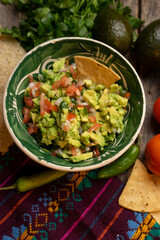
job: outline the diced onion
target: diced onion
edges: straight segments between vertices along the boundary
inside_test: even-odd
[[[31,90],[35,84],[36,83],[32,82],[31,83],[30,82],[28,86]]]
[[[80,88],[78,87],[82,86],[83,82],[82,80],[81,80],[79,80],[76,85],[76,87]]]
[[[87,106],[89,104],[86,102],[82,102],[81,103],[80,98],[78,98],[77,101],[78,104],[83,106]]]
[[[89,108],[89,112],[94,113],[96,112],[96,109],[92,107],[93,108]]]
[[[83,132],[83,129],[80,125],[79,132],[80,136]]]
[[[79,99],[81,101],[85,100],[84,99],[83,96],[80,96]]]
[[[86,147],[86,151],[90,151],[90,147]]]
[[[70,121],[66,120],[65,123],[65,125],[71,127]]]
[[[55,101],[55,105],[60,106],[60,104],[63,100],[64,99],[60,98]]]
[[[70,65],[75,69],[76,69],[76,65],[77,64],[73,63]]]
[[[116,133],[117,129],[115,128],[113,128],[112,131],[114,133]]]
[[[58,154],[63,155],[63,152],[61,148],[58,149],[54,151]]]

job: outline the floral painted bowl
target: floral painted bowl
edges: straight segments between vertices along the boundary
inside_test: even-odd
[[[50,168],[65,171],[70,171],[74,172],[95,169],[106,165],[114,161],[124,153],[133,143],[137,137],[141,129],[144,120],[146,103],[143,87],[140,79],[133,67],[121,54],[109,46],[96,40],[76,37],[67,37],[52,40],[44,43],[33,49],[25,55],[12,74],[6,86],[4,94],[4,101],[3,110],[5,122],[10,134],[15,142],[22,151],[32,159],[38,163]],[[124,120],[125,126],[123,132],[119,134],[113,143],[108,145],[103,153],[99,157],[95,157],[78,163],[73,163],[68,160],[53,156],[48,152],[44,151],[27,131],[27,127],[23,122],[22,112],[24,91],[28,84],[27,78],[28,74],[35,74],[43,71],[43,69],[48,69],[58,58],[66,57],[73,61],[75,55],[78,55],[91,57],[111,68],[117,73],[118,73],[121,78],[117,83],[121,85],[131,93],[131,97],[129,101],[128,112]]]

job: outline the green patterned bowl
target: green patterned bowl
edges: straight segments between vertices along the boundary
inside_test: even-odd
[[[76,37],[69,37],[65,38],[56,39],[43,43],[26,54],[14,71],[9,79],[5,89],[3,110],[5,122],[10,134],[15,142],[22,151],[32,159],[38,163],[50,168],[67,171],[74,171],[72,172],[89,170],[101,167],[114,161],[126,151],[136,139],[141,129],[145,115],[145,97],[142,84],[136,72],[129,62],[118,52],[109,46],[96,40]],[[110,67],[122,77],[118,82],[131,93],[131,97],[129,101],[129,109],[128,113],[125,117],[125,127],[122,133],[118,136],[114,142],[106,147],[104,152],[99,157],[95,157],[79,163],[73,163],[65,159],[53,156],[49,153],[46,152],[40,147],[32,136],[28,134],[26,125],[22,121],[23,118],[22,113],[24,89],[27,87],[28,83],[26,80],[28,74],[36,74],[46,68],[49,68],[53,62],[59,58],[67,56],[72,61],[75,55],[82,55],[91,57]]]

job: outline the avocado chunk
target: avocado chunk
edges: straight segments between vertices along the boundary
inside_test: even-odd
[[[88,122],[88,115],[85,110],[85,108],[78,107],[77,110],[79,110],[79,114],[82,122]]]
[[[40,90],[47,95],[48,95],[49,92],[52,88],[52,86],[46,83],[45,83],[40,86]]]
[[[96,143],[97,143],[102,147],[104,147],[105,143],[105,141],[104,137],[100,134],[99,135],[92,132],[90,132],[89,135],[91,140],[95,142]]]
[[[73,146],[78,147],[82,146],[81,145],[81,142],[79,140],[73,139],[71,139],[71,138],[66,141]]]
[[[83,81],[83,85],[87,85],[85,86],[88,87],[92,85],[92,81],[88,79],[86,79]]]
[[[97,93],[93,90],[87,90],[85,91],[84,91],[83,95],[84,99],[94,107],[97,109],[98,107],[99,109],[98,103],[97,105],[98,98]]]
[[[47,132],[47,136],[50,140],[54,140],[58,135],[57,128],[55,126],[51,126],[53,127],[48,128]]]
[[[99,105],[101,110],[103,110],[104,107],[106,107],[108,99],[108,89],[104,89],[104,90],[99,100]]]
[[[98,91],[106,89],[105,88],[105,86],[101,84],[99,84],[95,86],[95,90]]]
[[[80,139],[79,131],[77,125],[73,125],[70,130],[68,133],[67,131],[66,140],[73,139]]]
[[[35,108],[39,108],[40,104],[40,98],[38,97],[33,99],[34,105]]]
[[[33,112],[30,112],[31,118],[34,124],[36,123],[36,119],[38,114]]]
[[[109,93],[108,96],[108,100],[107,105],[118,106],[120,105],[122,107],[126,107],[128,102],[128,99],[123,97],[118,94],[114,93]]]
[[[112,84],[109,88],[109,92],[112,93],[118,93],[122,92],[122,86],[115,83],[116,84]]]
[[[86,131],[82,133],[81,137],[81,141],[84,145],[88,145],[90,142],[89,138],[90,136],[89,132]]]
[[[54,98],[57,92],[57,90],[49,90],[48,95],[49,98]]]
[[[46,134],[45,134],[41,136],[43,137],[42,138],[41,143],[43,143],[47,145],[51,145],[52,143],[52,142],[49,138],[48,139]]]
[[[55,122],[55,119],[50,117],[46,117],[42,118],[43,119],[39,122],[39,126],[48,127],[52,127]]]
[[[81,154],[76,156],[72,156],[71,155],[70,160],[75,163],[85,160],[86,160],[90,158],[92,158],[93,154],[92,152],[88,152],[88,153]]]
[[[56,73],[57,72],[61,69],[65,69],[64,64],[65,66],[65,58],[62,59],[57,61],[53,63],[53,71]]]
[[[59,139],[58,144],[61,148],[64,148],[66,146],[67,142],[65,141],[60,140]]]

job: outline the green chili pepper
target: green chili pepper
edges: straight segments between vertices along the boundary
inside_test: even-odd
[[[133,165],[137,158],[139,154],[140,150],[138,145],[135,144],[131,146],[122,156],[112,163],[99,170],[97,174],[97,178],[100,179],[105,178],[109,178],[117,175],[123,173]]]
[[[1,190],[6,190],[15,189],[20,192],[23,192],[40,187],[53,181],[58,179],[66,174],[67,172],[65,171],[51,170],[52,169],[38,173],[32,175],[19,177],[16,182],[12,186],[1,188],[0,189]]]

